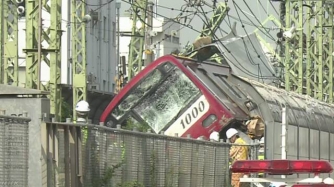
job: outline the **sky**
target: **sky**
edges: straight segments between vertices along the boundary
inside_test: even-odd
[[[260,28],[258,32],[264,40],[271,44],[274,49],[276,46],[275,40],[277,40],[276,34],[277,34],[279,26],[271,21],[269,21],[265,24],[262,23],[271,15],[278,20],[279,2],[272,2],[269,0],[227,0],[229,9],[228,15],[220,26],[220,30],[216,32],[216,36],[220,38],[222,36],[231,31],[230,27],[235,21],[238,25],[236,30],[238,35],[243,35],[252,33],[255,29]],[[192,43],[198,36],[203,26],[203,20],[212,17],[212,8],[205,5],[203,7],[204,12],[209,12],[204,15],[200,13],[200,17],[196,15],[189,25],[194,29],[183,27],[180,32],[181,45],[185,45],[188,41]],[[188,3],[184,0],[153,0],[155,4],[159,4],[156,7],[158,15],[163,17],[174,18],[179,14],[182,6]],[[120,11],[122,17],[127,15],[126,11],[131,7],[127,0],[122,0],[121,3],[121,9]],[[188,15],[186,20],[190,20],[192,16],[191,13],[183,13]],[[188,10],[194,11],[196,9],[188,6]],[[207,3],[212,5],[212,0],[206,0]],[[218,3],[226,1],[224,0],[218,0]],[[242,26],[240,20],[243,22],[244,28],[240,27]],[[181,20],[182,23],[185,20]]]

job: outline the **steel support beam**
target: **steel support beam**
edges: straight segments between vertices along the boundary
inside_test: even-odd
[[[73,93],[73,109],[74,109],[78,101],[85,100],[87,99],[87,87],[86,64],[86,26],[83,20],[86,11],[85,0],[72,0],[71,8],[72,10],[71,18],[72,26],[72,59]],[[76,112],[73,110],[73,118],[74,122],[77,118]]]
[[[51,24],[43,24],[42,34],[38,36],[38,30],[40,26],[39,4],[38,1],[32,1],[26,0],[26,50],[25,48],[26,56],[26,87],[36,89],[41,85],[40,89],[50,91],[50,97],[51,113],[57,121],[61,119],[61,73],[61,55],[60,51],[62,30],[61,32],[61,0],[43,0],[42,2],[43,14],[50,14],[50,20],[43,20],[43,22],[48,22]],[[41,64],[46,64],[50,69],[50,80],[45,85],[41,84],[39,75]],[[42,44],[40,53],[38,53],[38,48]],[[39,63],[38,56],[41,55],[41,60]]]
[[[285,86],[286,90],[306,94],[320,100],[332,103],[333,101],[333,8],[333,2],[323,1],[299,1],[286,0],[286,31],[294,25],[296,29],[294,37],[286,40],[285,57],[284,63],[285,67]]]
[[[1,19],[2,31],[1,36],[2,38],[1,43],[2,47],[1,50],[1,75],[0,79],[1,79],[0,83],[18,86],[18,65],[19,67],[18,60],[18,21],[17,4],[15,0],[3,0],[0,2],[1,8]]]
[[[135,76],[138,72],[142,70],[143,61],[142,57],[143,57],[144,46],[145,36],[146,22],[145,22],[147,15],[147,11],[148,1],[146,0],[135,0],[132,5],[131,7],[132,19],[132,37],[129,46],[128,68],[128,80]],[[140,22],[142,24],[137,24]]]
[[[4,41],[3,43],[4,40],[3,35],[4,37],[3,32],[3,25],[4,19],[3,15],[4,11],[4,1],[0,1],[0,84],[4,83],[3,82],[3,68],[4,64],[3,55],[3,49],[4,43],[3,45]]]

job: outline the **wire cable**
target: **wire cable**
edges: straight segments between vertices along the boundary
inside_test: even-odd
[[[234,66],[238,69],[244,73],[250,76],[251,77],[259,79],[259,78],[263,79],[267,79],[276,78],[275,76],[269,76],[271,77],[265,76],[261,76],[254,74],[246,69],[244,68],[242,69],[237,66]],[[217,41],[220,42],[220,43],[235,60],[241,67],[243,67],[242,65],[237,59],[233,53],[231,53],[231,51],[224,45],[222,41],[220,41],[216,35],[212,32],[214,37],[218,39]],[[226,60],[230,61],[231,62],[232,62],[226,55],[222,54]],[[205,22],[204,19],[203,21]],[[202,10],[202,7],[201,8]],[[244,69],[246,70],[243,70]]]

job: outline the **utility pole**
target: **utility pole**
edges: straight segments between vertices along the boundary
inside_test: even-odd
[[[147,17],[146,18],[147,10],[147,0],[135,0],[132,5],[131,8],[132,28],[131,39],[129,47],[128,69],[128,81],[130,81],[138,72],[142,70],[143,60],[143,54],[144,44],[146,23],[145,21]],[[141,25],[137,25],[137,21],[139,21]]]
[[[21,0],[15,0],[11,1],[5,0],[1,0],[0,4],[1,18],[1,52],[0,71],[1,75],[0,76],[0,82],[4,84],[15,85],[13,86],[18,86],[18,57],[18,13],[21,7],[18,5],[25,1]]]
[[[301,94],[305,94],[317,99],[320,100],[331,103],[333,102],[333,92],[334,88],[333,81],[333,38],[333,16],[334,12],[333,1],[301,0],[285,0],[285,7],[286,11],[285,18],[285,33],[288,32],[290,37],[285,37],[285,58],[284,62],[285,68],[285,89],[288,91],[294,91]]]
[[[116,62],[118,68],[119,68],[120,62],[120,14],[121,2],[116,2],[116,12],[117,16],[116,14],[117,20],[117,26],[116,33],[117,31],[116,42],[117,42],[116,47],[117,49],[116,50],[117,62],[116,60],[117,64]],[[119,70],[118,71],[119,73]]]
[[[38,56],[37,73],[37,89],[40,90],[41,82],[41,70],[42,54],[42,50],[41,52],[42,46],[42,14],[42,0],[39,0],[38,9],[38,16],[39,14],[38,23]]]
[[[72,29],[71,28],[72,36],[72,71],[73,81],[72,85],[73,89],[73,121],[76,121],[77,117],[77,114],[75,110],[76,105],[79,101],[83,100],[87,101],[87,85],[86,66],[87,62],[86,61],[86,25],[83,20],[85,15],[85,11],[86,7],[85,0],[80,1],[76,0],[71,0],[72,2],[71,6],[72,11],[71,15]]]
[[[23,50],[26,54],[26,88],[45,90],[50,91],[50,113],[55,117],[56,121],[59,121],[61,116],[61,62],[60,44],[62,32],[61,29],[61,6],[62,0],[52,0],[49,4],[45,0],[41,1],[31,1],[25,0],[26,10],[26,49]],[[41,66],[39,64],[43,62],[50,67],[50,79],[47,85],[42,85],[40,79]],[[50,25],[48,28],[42,29],[42,15],[41,17],[42,7],[45,13],[50,15]],[[48,43],[48,48],[42,48],[42,41]]]
[[[216,31],[217,31],[224,19],[230,9],[227,5],[226,3],[219,3],[219,4],[215,10],[213,16],[208,23],[209,24],[205,24],[205,26],[201,32],[198,38],[207,36],[209,37],[213,37]],[[190,46],[186,47],[185,51],[180,53],[179,55],[184,56],[188,54],[190,52],[194,50],[194,46],[192,45],[188,45]],[[197,52],[195,53],[188,57],[193,57],[195,56]]]
[[[153,2],[148,2],[147,11],[147,31],[145,37],[145,44],[146,44],[145,48],[145,52],[146,56],[145,63],[144,65],[146,66],[151,63],[152,63],[153,60],[152,55],[153,57],[153,52],[151,48],[152,48],[153,39],[152,35],[153,27],[153,6],[154,6]]]

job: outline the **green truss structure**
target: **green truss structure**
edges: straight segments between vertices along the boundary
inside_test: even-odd
[[[86,25],[83,20],[83,19],[86,14],[86,7],[85,0],[80,1],[76,0],[72,0],[72,5],[71,22],[72,28],[71,26],[72,38],[72,69],[73,85],[72,83],[73,89],[73,120],[76,121],[77,117],[75,110],[75,106],[79,101],[83,100],[87,100],[87,88],[86,65]]]
[[[0,62],[0,82],[3,84],[7,84],[11,85],[18,86],[18,70],[19,66],[18,61],[18,21],[17,4],[15,0],[11,1],[7,0],[0,1],[0,6],[1,16],[0,20],[1,30],[0,28],[1,36],[1,43],[2,47],[0,51],[1,55]]]
[[[24,50],[26,54],[26,88],[38,89],[40,84],[40,89],[50,91],[50,104],[51,108],[50,112],[54,116],[56,120],[60,120],[61,112],[61,47],[61,37],[62,33],[61,26],[61,4],[62,0],[42,0],[42,9],[50,15],[50,26],[46,28],[44,24],[42,30],[41,41],[39,42],[38,36],[39,22],[39,5],[38,1],[25,0],[26,10],[26,49]],[[47,64],[50,69],[50,80],[46,85],[42,85],[38,73],[40,72],[38,58],[38,45],[42,45],[42,43],[47,43],[42,46],[41,53],[41,61]]]
[[[142,58],[143,56],[144,47],[145,35],[146,23],[145,21],[147,17],[147,11],[148,1],[146,0],[135,0],[132,5],[131,8],[132,17],[131,15],[132,23],[132,29],[131,40],[129,46],[128,68],[128,80],[129,80],[135,76],[138,72],[142,70],[143,62]],[[137,29],[137,27],[139,22],[141,23]]]
[[[290,39],[286,39],[285,48],[285,57],[284,61],[285,69],[285,89],[308,95],[319,100],[331,103],[333,102],[333,21],[334,1],[332,0],[325,1],[285,0],[285,6],[286,10],[285,15],[285,30],[289,30],[293,26],[296,28],[294,37]]]

